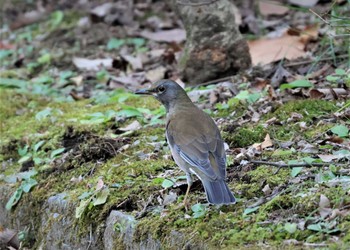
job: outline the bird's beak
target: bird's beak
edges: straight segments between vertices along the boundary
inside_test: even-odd
[[[142,95],[152,95],[156,92],[155,91],[154,89],[139,89],[141,90],[137,90],[135,93],[135,94]]]

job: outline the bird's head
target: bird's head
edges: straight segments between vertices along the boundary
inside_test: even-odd
[[[168,110],[173,107],[174,107],[179,103],[186,102],[190,101],[191,102],[185,91],[180,85],[173,81],[168,79],[163,79],[165,80],[160,80],[155,83],[155,87],[147,89],[142,89],[135,92],[135,94],[146,95],[152,95],[163,104],[166,108]]]

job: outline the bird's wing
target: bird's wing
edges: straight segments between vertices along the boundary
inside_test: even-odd
[[[180,156],[184,160],[189,164],[194,167],[193,170],[196,174],[200,176],[204,175],[213,180],[225,178],[226,174],[225,167],[226,169],[226,157],[223,142],[221,138],[220,133],[215,124],[210,118],[203,121],[203,116],[201,122],[195,120],[184,122],[184,119],[177,119],[169,120],[167,127],[167,136],[169,143],[176,151]],[[206,122],[208,129],[201,128],[202,122]]]

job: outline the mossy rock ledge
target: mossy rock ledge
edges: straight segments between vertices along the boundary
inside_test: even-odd
[[[89,226],[77,224],[77,220],[74,216],[74,212],[77,204],[69,200],[64,192],[50,197],[42,204],[34,208],[34,204],[30,202],[30,198],[26,198],[14,211],[10,212],[6,211],[5,206],[12,189],[5,185],[0,185],[0,191],[0,223],[15,228],[26,228],[34,226],[35,231],[35,235],[31,235],[31,240],[34,244],[33,249],[135,249],[164,249],[164,245],[159,240],[152,237],[152,232],[149,232],[148,236],[140,238],[135,232],[138,221],[132,215],[116,210],[112,210],[104,223],[96,228],[90,228]],[[208,248],[204,244],[198,245],[191,245],[186,236],[173,229],[167,237],[166,249],[204,249]]]

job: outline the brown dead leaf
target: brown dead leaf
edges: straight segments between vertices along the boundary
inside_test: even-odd
[[[77,86],[81,86],[83,82],[83,76],[80,75],[75,77],[70,78],[71,81]]]
[[[159,42],[175,42],[179,43],[184,41],[186,38],[186,34],[185,30],[181,29],[174,29],[170,30],[163,30],[155,32],[151,32],[146,30],[141,32],[140,34],[141,36],[150,40],[156,41]]]
[[[301,43],[306,44],[310,42],[310,41],[314,41],[317,40],[319,32],[319,25],[317,24],[310,26],[305,29],[305,30],[301,32],[300,37],[300,42],[303,42]]]
[[[261,147],[262,149],[273,146],[273,143],[271,139],[269,134],[266,134],[265,138],[261,145]]]
[[[315,6],[318,1],[319,0],[288,0],[289,3],[299,6],[304,7],[310,7]]]
[[[273,142],[272,141],[269,134],[266,134],[264,141],[261,143],[256,143],[251,146],[256,149],[261,151],[262,150],[268,147],[269,147],[273,146]]]
[[[127,132],[125,131],[133,131],[137,130],[141,128],[141,124],[136,120],[134,121],[130,124],[122,128],[119,128],[119,130]]]
[[[349,216],[350,212],[350,210],[346,210],[334,209],[331,214],[329,218],[329,220],[332,220],[339,216],[344,217]]]
[[[269,185],[270,184],[266,184],[262,190],[263,192],[266,196],[270,195],[272,191]]]
[[[305,56],[306,54],[304,50],[305,48],[305,44],[301,42],[299,37],[295,36],[291,36],[285,33],[282,37],[270,39],[268,38],[263,38],[256,40],[252,41],[248,41],[250,52],[252,59],[254,65],[260,64],[266,64],[286,58],[290,60]]]
[[[122,58],[129,63],[134,71],[139,70],[143,68],[143,66],[141,58],[137,56],[135,57],[128,55],[121,55]]]
[[[334,100],[334,99],[336,100],[342,97],[343,98],[347,97],[349,95],[349,91],[345,89],[341,88],[320,88],[318,89],[311,89],[309,92],[309,96],[312,98],[317,99],[321,99]]]
[[[281,83],[286,82],[287,78],[291,76],[292,74],[283,67],[282,64],[279,64],[274,74],[271,79],[271,85],[274,87],[278,87]]]
[[[338,156],[329,154],[328,155],[322,154],[318,154],[318,156],[322,161],[323,162],[330,162],[336,159],[338,159]]]
[[[147,79],[151,82],[155,82],[159,80],[164,78],[166,70],[167,69],[163,66],[160,66],[156,68],[148,71],[146,73],[146,79]]]
[[[102,68],[112,68],[113,61],[114,60],[110,58],[102,59],[91,59],[74,57],[73,60],[73,64],[78,68],[84,70],[90,70],[97,71],[101,69]]]
[[[280,2],[274,1],[262,1],[260,0],[259,3],[259,8],[260,12],[263,16],[276,15],[284,15],[288,13],[289,9],[281,4]]]
[[[332,210],[330,206],[330,202],[328,198],[325,195],[321,194],[320,197],[319,206],[319,210],[318,208],[321,217],[324,218],[325,218],[332,213]]]
[[[100,178],[98,181],[97,185],[96,186],[96,191],[97,191],[101,190],[104,186],[104,183],[102,179]]]

